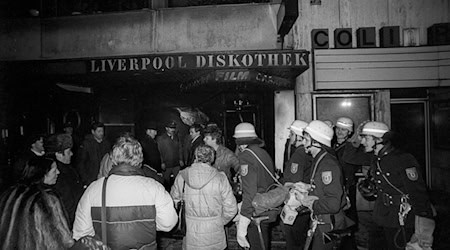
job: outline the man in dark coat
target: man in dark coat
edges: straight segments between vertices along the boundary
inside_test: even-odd
[[[203,140],[202,129],[201,125],[197,124],[193,124],[189,129],[189,136],[186,136],[183,149],[183,156],[184,164],[186,167],[191,165],[194,161],[194,152],[197,147],[204,144]]]
[[[71,230],[74,221],[77,205],[80,198],[84,191],[82,183],[77,171],[71,164],[71,158],[73,154],[71,150],[73,144],[70,135],[66,134],[56,134],[51,136],[47,139],[45,144],[46,152],[46,156],[53,158],[56,161],[59,172],[57,181],[53,188],[60,196],[62,203],[68,214],[68,222]]]
[[[14,164],[13,170],[14,180],[17,181],[20,177],[25,166],[25,165],[30,159],[43,156],[45,154],[44,145],[44,139],[43,135],[36,134],[31,136],[31,137],[27,139],[26,149],[18,158]]]
[[[176,129],[177,125],[175,121],[171,121],[166,124],[165,128],[166,132],[157,137],[158,150],[159,149],[161,156],[161,169],[162,167],[164,181],[166,188],[170,189],[171,185],[174,180],[180,169],[180,168],[184,166],[184,162],[182,160],[182,150],[180,145],[180,141],[176,133]]]
[[[109,142],[104,139],[104,123],[92,123],[91,130],[91,134],[87,135],[79,149],[77,159],[77,168],[81,177],[83,184],[87,186],[93,181],[97,179],[98,173],[99,173],[100,163],[104,155],[109,152],[111,147]]]
[[[157,127],[155,123],[153,122],[149,122],[145,127],[145,136],[142,141],[141,143],[143,151],[143,155],[144,159],[143,164],[145,164],[149,166],[155,170],[159,173],[162,172],[161,167],[161,156],[158,147],[158,145],[155,139],[157,134]]]

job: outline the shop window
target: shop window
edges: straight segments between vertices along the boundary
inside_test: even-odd
[[[356,128],[361,122],[374,119],[374,94],[370,93],[365,94],[361,93],[362,94],[313,94],[313,118],[320,120],[330,120],[334,124],[339,117],[345,116],[351,118],[354,122]]]

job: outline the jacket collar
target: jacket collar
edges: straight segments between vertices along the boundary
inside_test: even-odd
[[[113,166],[113,167],[109,173],[109,176],[115,174],[113,175],[130,176],[145,176],[143,170],[140,168],[133,167],[129,165],[125,164],[119,164],[121,165]]]

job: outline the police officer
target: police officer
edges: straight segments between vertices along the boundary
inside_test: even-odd
[[[295,142],[296,148],[290,159],[286,162],[283,174],[283,180],[285,184],[301,182],[305,183],[309,183],[311,172],[311,168],[312,156],[306,153],[303,144],[303,132],[308,123],[300,120],[295,120],[289,128],[292,134],[295,138]],[[286,241],[286,250],[302,249],[306,239],[306,233],[309,228],[310,214],[308,213],[302,213],[300,206],[296,209],[298,213],[292,225],[283,224]]]
[[[362,138],[361,143],[365,148],[366,152],[373,152],[375,157],[372,162],[371,171],[373,177],[377,188],[377,195],[374,206],[373,217],[375,224],[375,229],[369,232],[369,249],[405,249],[406,242],[410,239],[414,232],[414,224],[416,223],[417,238],[421,240],[422,245],[427,245],[431,247],[432,241],[432,234],[422,233],[430,230],[422,228],[423,224],[419,223],[425,220],[434,224],[433,215],[430,201],[426,190],[426,186],[422,178],[422,172],[417,161],[411,154],[403,152],[393,147],[391,142],[392,134],[387,125],[381,122],[372,121],[365,124],[362,130]]]
[[[242,247],[250,247],[250,249],[270,249],[269,234],[270,233],[268,220],[261,223],[261,229],[265,247],[261,246],[259,233],[257,227],[254,223],[250,223],[255,210],[252,205],[252,201],[257,193],[264,193],[270,185],[274,183],[273,179],[258,160],[253,153],[261,160],[269,171],[274,175],[274,164],[269,154],[261,147],[264,143],[257,135],[252,124],[246,122],[238,124],[235,128],[234,137],[239,150],[238,158],[240,163],[240,171],[243,191],[242,198],[242,204],[240,212],[239,220],[237,224],[237,237],[238,244]]]
[[[317,225],[312,240],[312,250],[322,250],[333,249],[335,246],[334,242],[324,242],[325,233],[335,229],[342,229],[346,227],[343,209],[345,202],[341,172],[337,159],[331,154],[327,152],[326,147],[330,147],[333,134],[333,130],[326,123],[316,120],[309,123],[304,131],[305,143],[304,141],[305,152],[311,154],[313,158],[312,165],[312,171],[310,178],[311,189],[309,195],[300,200],[302,204],[312,210],[314,221],[311,223]]]

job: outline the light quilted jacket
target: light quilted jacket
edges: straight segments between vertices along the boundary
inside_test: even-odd
[[[224,225],[228,223],[237,213],[237,204],[230,185],[225,174],[205,163],[193,163],[192,166],[180,171],[171,190],[171,194],[175,202],[178,202],[183,196],[186,204],[186,224],[187,226],[186,235],[183,240],[183,249],[210,250],[218,249],[222,250],[227,247]]]

